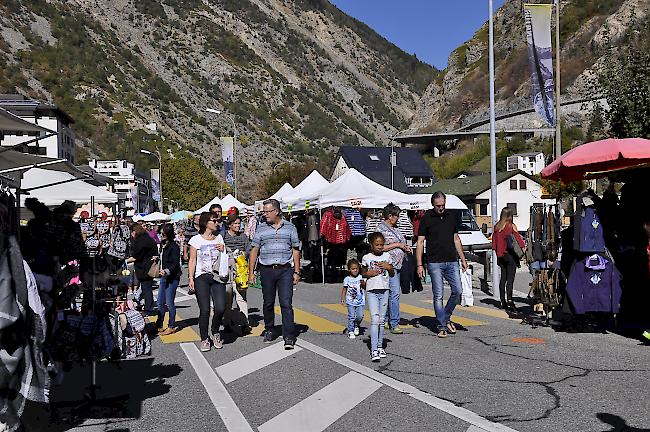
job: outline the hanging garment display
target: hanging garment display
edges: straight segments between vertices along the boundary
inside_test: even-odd
[[[343,214],[347,223],[350,228],[351,234],[353,236],[366,236],[366,228],[365,223],[361,214],[359,210],[355,209],[344,209]]]
[[[327,210],[323,215],[320,226],[320,234],[328,243],[335,244],[345,244],[351,239],[351,231],[340,209],[335,209],[333,210]]]
[[[43,362],[43,346],[46,330],[40,317],[32,308],[34,298],[30,299],[26,269],[19,247],[14,237],[8,237],[0,232],[0,275],[5,276],[0,278],[0,320],[0,388],[2,392],[0,399],[0,423],[8,426],[9,431],[20,429],[20,421],[27,400],[38,402],[48,402],[49,380],[46,367]]]
[[[308,214],[306,223],[307,227],[307,241],[311,243],[314,242],[318,242],[320,237],[319,232],[319,227],[318,216],[316,212],[310,211]]]
[[[245,228],[244,233],[251,241],[253,237],[254,237],[257,226],[259,222],[258,216],[257,215],[253,215],[249,218]]]
[[[576,226],[578,230],[579,238],[579,247],[577,250],[581,252],[594,253],[603,253],[605,250],[605,245],[602,225],[594,207],[588,207],[584,209],[580,224]]]
[[[410,220],[406,211],[402,211],[399,216],[398,223],[398,228],[404,237],[409,238],[413,237],[413,226]]]
[[[577,314],[583,314],[589,312],[601,312],[618,313],[621,294],[621,276],[613,263],[600,255],[595,254],[585,258],[576,260],[572,266],[566,288],[567,294]]]
[[[531,286],[531,291],[533,295],[539,302],[548,308],[552,308],[559,305],[559,298],[558,294],[559,286],[559,271],[555,269],[540,268],[536,270]]]

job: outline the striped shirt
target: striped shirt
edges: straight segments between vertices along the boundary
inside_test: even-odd
[[[234,252],[236,249],[246,254],[250,251],[250,246],[248,237],[245,234],[241,233],[237,235],[231,235],[228,230],[223,236],[223,237],[227,252]]]
[[[296,228],[293,224],[283,219],[279,228],[277,230],[271,225],[263,223],[258,226],[252,241],[252,246],[260,249],[259,254],[259,264],[264,265],[279,265],[290,263],[292,259],[292,248],[300,248],[300,242]]]

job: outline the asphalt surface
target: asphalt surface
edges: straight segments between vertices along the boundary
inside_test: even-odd
[[[227,335],[224,349],[199,354],[200,362],[207,362],[207,372],[189,358],[198,332],[196,301],[179,292],[178,312],[187,327],[179,341],[165,343],[159,338],[153,338],[153,355],[116,364],[100,363],[97,369],[100,398],[125,394],[128,399],[120,410],[97,407],[76,413],[69,408],[58,408],[56,422],[44,412],[30,413],[29,430],[66,431],[140,431],[167,430],[188,431],[276,430],[285,421],[284,430],[369,431],[462,431],[511,430],[531,432],[559,430],[574,431],[650,431],[649,399],[650,391],[650,348],[636,340],[609,333],[563,333],[547,327],[534,327],[504,316],[491,296],[474,289],[476,310],[458,307],[455,314],[456,321],[465,323],[456,334],[440,340],[430,329],[432,320],[414,313],[403,314],[405,335],[386,334],[388,357],[377,364],[370,362],[366,336],[351,340],[341,332],[347,316],[334,310],[340,297],[340,285],[300,284],[294,292],[294,307],[301,311],[299,347],[294,353],[226,384],[214,369],[232,362],[247,362],[245,356],[270,347],[258,336]],[[52,399],[57,402],[81,400],[90,378],[89,366],[77,366],[66,375],[62,383],[52,388]],[[413,312],[432,309],[430,286],[425,286],[424,292],[402,295],[402,301]],[[261,291],[249,288],[249,304],[252,322],[260,320]],[[529,277],[523,271],[517,274],[517,292],[528,292]]]

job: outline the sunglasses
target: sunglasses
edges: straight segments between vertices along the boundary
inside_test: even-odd
[[[267,214],[272,212],[276,210],[277,209],[272,209],[270,210],[262,210],[263,213]]]
[[[215,223],[220,221],[218,220],[220,219],[210,219],[210,221],[215,222]]]

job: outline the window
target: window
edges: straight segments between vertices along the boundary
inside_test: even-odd
[[[480,203],[479,206],[479,216],[487,216],[488,214],[488,203]]]
[[[508,207],[512,210],[513,214],[513,216],[517,216],[517,204],[515,203],[507,203],[507,207]]]
[[[526,190],[527,188],[527,184],[526,180],[519,180],[519,189],[522,190]]]
[[[517,190],[517,180],[510,180],[510,190]]]
[[[536,163],[535,162],[535,157],[529,157],[529,162],[532,164]]]
[[[369,158],[373,161],[378,161],[380,160],[378,156],[376,155],[369,155]]]

